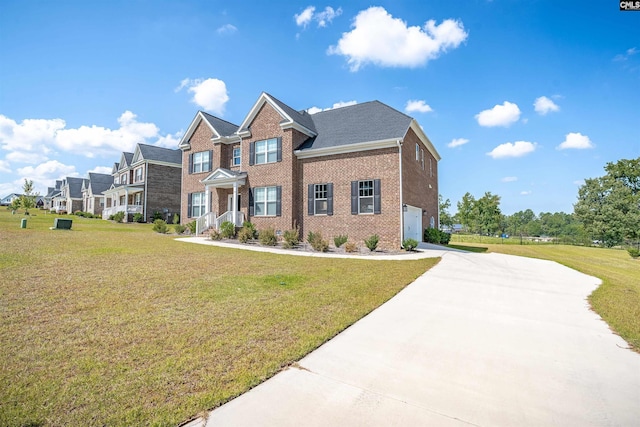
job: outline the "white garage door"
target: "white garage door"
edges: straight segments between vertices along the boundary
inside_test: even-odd
[[[407,209],[404,213],[404,239],[412,238],[420,242],[422,241],[422,209],[407,205]]]

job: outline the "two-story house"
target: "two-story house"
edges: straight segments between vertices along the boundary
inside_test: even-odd
[[[109,188],[103,192],[105,199],[105,207],[102,213],[103,219],[107,219],[112,215],[120,211],[125,212],[124,222],[132,222],[134,214],[140,213],[146,221],[150,221],[155,212],[160,213],[163,219],[171,222],[174,214],[180,212],[180,194],[182,158],[182,152],[178,149],[170,149],[144,144],[138,144],[133,153],[123,152],[119,162],[114,164],[112,171],[113,182]]]
[[[110,188],[114,181],[113,175],[90,172],[88,175],[88,179],[84,181],[82,189],[83,201],[83,211],[88,212],[94,215],[101,215],[104,208],[105,201],[105,197],[102,193]]]
[[[54,197],[58,196],[60,193],[62,182],[61,180],[55,180],[55,187],[48,187],[47,193],[44,197],[44,209],[49,210],[53,209],[53,201]]]
[[[240,226],[244,220],[250,220],[259,229],[272,227],[278,232],[298,227],[303,237],[310,231],[321,232],[328,239],[340,234],[348,235],[351,241],[361,241],[373,234],[380,235],[380,247],[399,248],[403,239],[411,237],[421,241],[425,227],[438,227],[438,168],[439,154],[416,120],[378,101],[373,101],[311,114],[295,110],[267,93],[262,93],[241,124],[237,126],[203,112],[198,112],[178,146],[182,151],[182,223],[197,220],[198,232],[208,227],[218,227],[222,221],[229,220]]]
[[[77,211],[82,211],[82,189],[85,179],[74,177],[67,177],[61,180],[59,192],[52,198],[52,205],[51,209],[55,210],[56,213],[73,213]]]

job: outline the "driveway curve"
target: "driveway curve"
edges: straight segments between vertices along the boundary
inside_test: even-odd
[[[207,419],[194,420],[188,426],[328,426],[337,425],[360,426],[387,425],[484,426],[632,426],[640,420],[640,355],[628,349],[625,341],[611,332],[605,322],[590,309],[586,297],[600,284],[599,280],[553,262],[506,255],[447,252],[439,263],[385,304],[292,366],[252,390],[211,412]]]

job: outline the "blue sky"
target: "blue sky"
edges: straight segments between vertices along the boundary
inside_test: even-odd
[[[440,193],[455,205],[467,191],[480,198],[487,190],[501,196],[501,210],[507,214],[530,208],[537,212],[572,211],[582,179],[602,175],[605,162],[640,156],[640,12],[622,12],[615,0],[574,2],[505,0],[337,2],[259,1],[50,1],[4,0],[0,6],[0,196],[21,191],[23,178],[33,179],[40,193],[62,176],[86,176],[89,171],[108,172],[123,150],[131,151],[138,141],[174,148],[198,110],[204,110],[239,125],[263,90],[296,109],[320,109],[377,99],[416,118],[440,153]]]

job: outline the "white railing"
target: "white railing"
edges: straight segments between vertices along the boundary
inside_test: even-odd
[[[109,207],[103,209],[102,218],[106,219],[110,216],[116,214],[117,212],[136,213],[143,213],[143,205],[120,205],[118,206]]]
[[[226,221],[234,223],[236,227],[241,227],[244,221],[244,213],[237,210],[235,220],[233,215],[233,211],[228,211],[216,218],[215,223],[215,229],[219,229],[221,224]]]
[[[201,216],[196,219],[196,231],[195,233],[197,237],[199,235],[208,229],[213,226],[216,220],[216,216],[215,212],[209,212]]]

